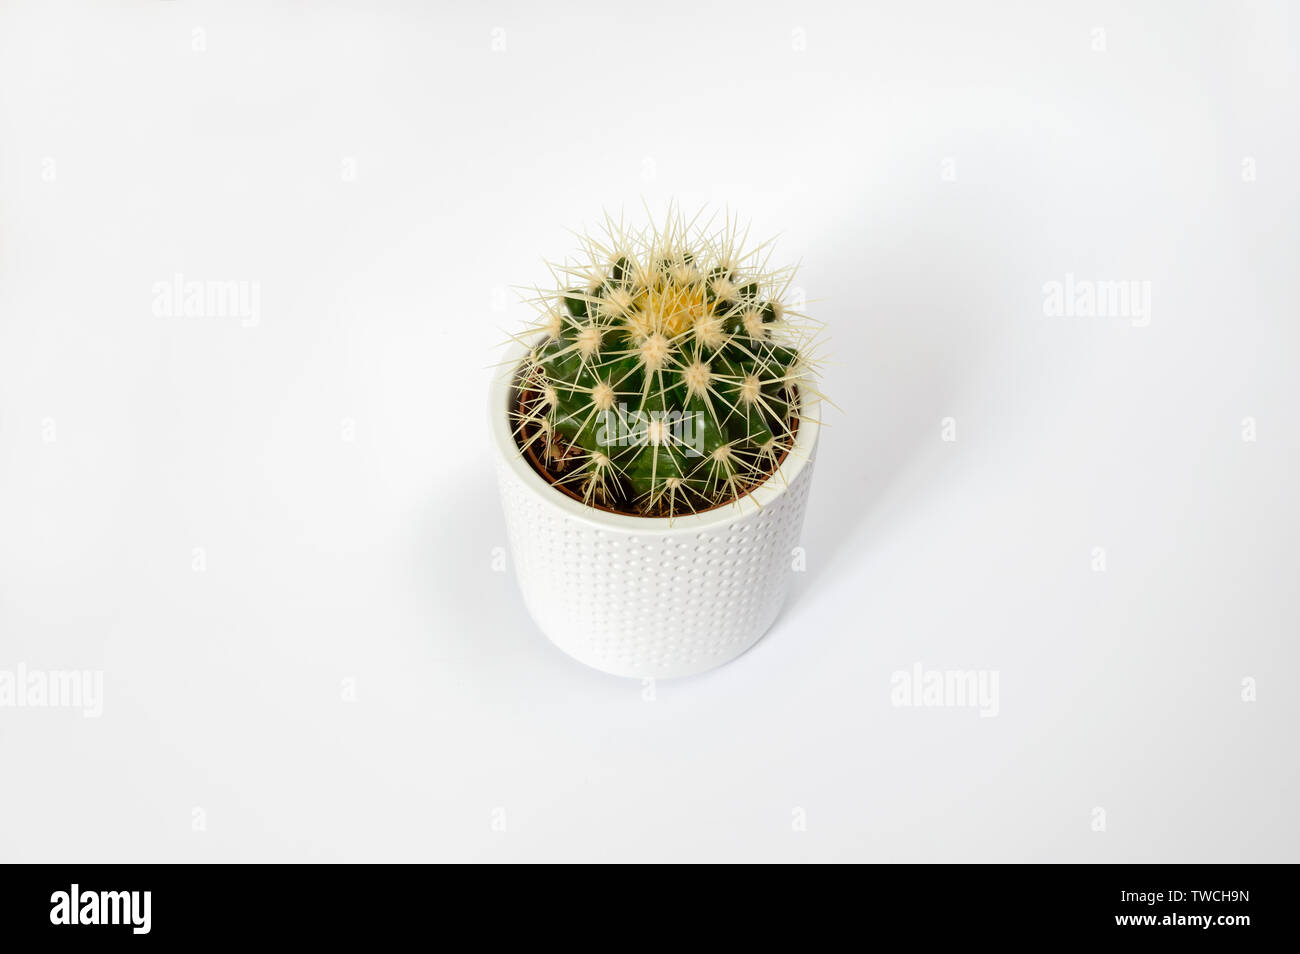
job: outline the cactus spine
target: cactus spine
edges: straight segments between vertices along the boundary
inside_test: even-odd
[[[534,298],[543,319],[518,338],[531,348],[516,379],[518,399],[511,412],[518,444],[556,485],[570,489],[586,503],[637,515],[666,517],[703,510],[743,498],[773,472],[793,446],[803,399],[816,392],[812,372],[813,322],[786,302],[794,270],[768,268],[764,245],[744,253],[744,237],[730,220],[719,228],[694,224],[671,211],[665,224],[634,232],[609,220],[600,239],[585,237],[580,261],[551,267],[561,286]]]

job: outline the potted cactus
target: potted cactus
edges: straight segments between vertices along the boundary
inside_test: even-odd
[[[691,675],[728,662],[750,648],[772,624],[784,599],[804,517],[819,429],[819,397],[813,366],[814,324],[788,301],[793,270],[769,268],[763,246],[748,251],[736,226],[687,221],[674,211],[665,224],[634,231],[607,221],[603,235],[583,238],[579,259],[551,267],[556,287],[536,292],[540,320],[514,339],[489,401],[498,475],[514,566],[526,605],[539,627],[562,650],[597,669],[622,676],[660,678]]]

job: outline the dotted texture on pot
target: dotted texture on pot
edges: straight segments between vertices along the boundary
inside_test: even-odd
[[[780,496],[756,512],[742,513],[730,506],[709,513],[719,519],[706,529],[633,532],[598,527],[549,505],[504,464],[497,465],[514,566],[525,602],[538,625],[559,648],[592,667],[621,676],[665,678],[688,675],[711,669],[740,655],[759,639],[775,619],[789,587],[794,548],[798,546],[813,469],[809,461]]]

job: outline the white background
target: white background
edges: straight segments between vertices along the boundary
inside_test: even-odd
[[[506,4],[133,3],[5,3],[0,9],[0,668],[103,670],[103,717],[63,709],[0,708],[0,858],[51,861],[298,859],[665,859],[1159,861],[1298,860],[1297,627],[1300,307],[1298,8],[1284,3],[966,3]],[[646,688],[571,663],[537,633],[493,551],[505,542],[482,411],[497,344],[530,315],[510,287],[535,283],[605,209],[640,216],[643,202],[728,203],[793,261],[833,341],[824,387],[842,409],[827,420],[804,540],[809,565],[778,624],[752,652],[712,675]],[[913,667],[997,671],[1000,713],[891,705],[891,674]],[[1045,315],[1044,284],[1074,278],[1151,282],[1151,321]],[[184,279],[258,283],[260,320],[155,315],[153,284]]]

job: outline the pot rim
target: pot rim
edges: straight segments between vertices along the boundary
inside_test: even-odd
[[[820,431],[819,415],[821,404],[810,388],[801,388],[801,412],[793,446],[778,469],[748,494],[738,500],[703,512],[670,517],[646,517],[613,513],[589,507],[559,491],[534,470],[519,450],[509,424],[509,403],[515,375],[528,350],[522,342],[513,342],[508,349],[504,371],[494,375],[489,390],[488,413],[494,451],[518,479],[521,485],[544,504],[571,518],[602,530],[638,534],[690,534],[725,526],[740,518],[750,516],[778,500],[811,462]]]

